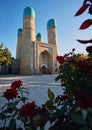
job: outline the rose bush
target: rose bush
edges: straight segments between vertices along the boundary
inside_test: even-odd
[[[28,98],[27,97],[29,93],[28,94],[28,89],[23,87],[22,81],[19,80],[12,82],[10,88],[5,90],[5,91],[2,96],[4,99],[2,99],[6,102],[4,102],[2,107],[0,109],[0,123],[2,123],[2,128],[0,125],[0,129],[3,130],[36,130],[39,125],[40,129],[43,129],[44,126],[48,120],[49,115],[48,110],[43,106],[39,107],[34,103],[36,102],[28,102]],[[5,98],[7,100],[4,100]]]

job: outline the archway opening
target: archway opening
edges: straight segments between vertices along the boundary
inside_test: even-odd
[[[51,54],[47,51],[46,50],[42,52],[41,51],[39,58],[40,74],[51,74],[52,72],[52,58]]]
[[[40,70],[42,74],[47,74],[48,72],[48,68],[46,64],[42,64],[40,67]]]

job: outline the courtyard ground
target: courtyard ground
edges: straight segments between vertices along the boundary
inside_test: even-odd
[[[40,106],[44,103],[45,103],[48,98],[47,91],[49,87],[52,90],[56,96],[59,95],[63,94],[62,93],[62,91],[60,81],[56,82],[55,79],[55,78],[57,75],[55,74],[53,75],[43,75],[29,76],[13,75],[0,75],[0,105],[1,107],[4,103],[4,101],[2,95],[5,90],[10,87],[11,83],[16,80],[22,80],[23,84],[23,87],[27,87],[30,94],[28,95],[29,101],[30,102],[35,101],[35,103],[39,106]],[[45,130],[49,130],[48,129],[49,124],[48,123],[45,127]],[[1,128],[2,124],[0,121],[0,126]]]
[[[1,94],[0,95],[4,92],[6,88],[10,87],[11,83],[15,80],[22,80],[23,84],[23,87],[27,87],[28,88],[30,93],[29,98],[30,101],[35,101],[37,105],[40,105],[48,99],[47,92],[48,88],[50,88],[55,94],[56,95],[61,95],[62,91],[61,88],[60,81],[56,82],[55,79],[55,78],[57,75],[55,74],[53,75],[43,75],[29,76],[13,75],[0,75],[0,90]]]

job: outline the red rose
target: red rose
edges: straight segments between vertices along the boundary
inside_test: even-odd
[[[56,58],[59,63],[62,64],[64,63],[64,56],[57,56]]]
[[[18,88],[22,85],[22,81],[20,80],[16,80],[18,81],[14,81],[11,85],[12,88]]]
[[[92,109],[92,98],[90,96],[83,92],[79,92],[76,96],[75,100],[76,98],[76,102],[81,109],[88,109],[86,108],[91,107]]]
[[[12,99],[12,101],[15,97],[16,99],[16,97],[18,94],[18,93],[16,89],[11,89],[13,88],[9,89],[8,89],[5,91],[3,96],[8,100]]]
[[[86,59],[82,60],[79,60],[78,62],[78,66],[80,70],[86,70],[84,69],[88,68],[88,60],[84,60]]]
[[[28,103],[23,106],[23,107],[19,109],[19,116],[22,116],[26,118],[28,117],[31,118],[36,114],[37,110],[35,107],[36,107],[35,103],[33,101],[32,103]]]

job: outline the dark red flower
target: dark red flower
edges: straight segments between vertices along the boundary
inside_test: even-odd
[[[13,101],[14,97],[15,99],[18,94],[17,90],[12,88],[11,89],[7,89],[4,93],[3,96],[8,100],[12,99]]]
[[[28,103],[23,106],[23,107],[19,109],[19,116],[24,116],[22,117],[29,118],[27,117],[31,118],[35,116],[33,115],[35,115],[37,111],[36,107],[35,102],[31,102],[33,103]]]
[[[77,64],[78,64],[79,70],[85,70],[88,66],[89,65],[88,60],[84,59],[80,60],[79,60]]]
[[[57,56],[56,58],[59,63],[62,64],[64,63],[64,56]]]
[[[87,52],[90,53],[92,52],[92,46],[88,46],[86,49]]]
[[[14,81],[11,85],[12,88],[18,88],[22,85],[22,81],[21,80],[18,80]]]
[[[81,109],[88,109],[86,108],[91,107],[92,109],[92,98],[90,96],[83,92],[79,92],[76,96],[75,101],[76,99],[76,102]]]
[[[57,56],[56,58],[59,63],[62,64],[64,63],[64,58],[66,58],[70,55],[68,54],[70,53],[66,54],[63,56]]]

